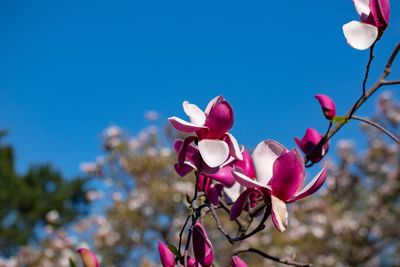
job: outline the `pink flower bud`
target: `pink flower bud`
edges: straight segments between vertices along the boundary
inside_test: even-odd
[[[233,256],[232,259],[232,267],[248,267],[248,266],[242,259],[237,256]]]
[[[310,160],[315,163],[319,162],[326,154],[329,148],[329,144],[327,143],[318,148],[317,147],[317,146],[322,139],[323,137],[318,131],[312,128],[308,128],[305,133],[305,134],[301,140],[296,137],[295,140],[296,143],[303,152],[307,157]]]
[[[197,222],[194,226],[193,229],[193,249],[195,258],[198,263],[199,263],[204,267],[206,267],[211,266],[214,257],[213,254],[213,249],[212,245],[204,228],[201,224]]]
[[[213,139],[214,138],[219,139],[232,128],[234,120],[233,110],[229,103],[220,96],[217,101],[211,108],[208,114],[206,119],[205,126],[207,126],[209,130],[208,131],[207,138]]]
[[[90,250],[85,248],[80,248],[76,251],[79,253],[83,263],[84,267],[98,267],[100,266],[97,259],[96,255]]]
[[[322,94],[319,94],[315,95],[315,97],[319,102],[320,104],[325,117],[329,120],[331,120],[335,117],[336,113],[336,107],[334,102],[329,96]]]
[[[390,1],[388,0],[370,0],[369,3],[370,14],[367,16],[364,14],[361,15],[361,21],[377,27],[380,33],[381,33],[385,30],[388,25],[390,14]]]
[[[160,256],[160,257],[163,267],[174,267],[175,265],[175,257],[173,253],[170,250],[167,245],[159,241],[158,244],[158,248]]]

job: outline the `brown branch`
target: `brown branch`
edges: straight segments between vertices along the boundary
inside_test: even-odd
[[[254,248],[248,248],[244,249],[238,250],[233,254],[236,255],[244,253],[254,253],[259,255],[267,259],[277,262],[287,265],[291,266],[304,267],[309,267],[314,265],[307,263],[302,263],[285,259],[280,258],[275,256],[270,255],[264,252]]]

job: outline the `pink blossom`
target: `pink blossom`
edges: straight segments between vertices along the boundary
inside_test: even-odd
[[[295,138],[295,142],[307,157],[310,160],[315,163],[319,162],[326,154],[329,148],[329,144],[327,143],[324,144],[318,148],[317,146],[322,139],[323,137],[318,131],[313,128],[308,128],[305,133],[305,134],[301,140],[296,137]]]
[[[158,248],[160,257],[163,267],[172,267],[176,266],[175,261],[175,257],[173,253],[170,250],[167,245],[159,241],[158,244]]]
[[[231,219],[233,219],[241,214],[236,210],[243,206],[243,202],[248,199],[245,194],[249,194],[257,192],[263,195],[264,199],[269,198],[271,203],[271,212],[273,223],[278,230],[284,231],[287,225],[287,214],[286,203],[290,203],[305,197],[317,191],[322,185],[326,178],[326,168],[324,167],[312,180],[308,185],[301,189],[303,185],[305,176],[305,164],[303,159],[297,149],[288,150],[284,146],[273,140],[267,140],[259,143],[252,155],[256,173],[256,179],[254,180],[236,169],[232,171],[236,180],[242,185],[248,188],[237,200],[232,208],[236,213],[234,217],[231,210]]]
[[[242,159],[239,146],[236,140],[229,131],[232,127],[234,119],[233,110],[228,102],[221,96],[217,96],[209,102],[204,112],[197,106],[186,101],[183,102],[183,109],[190,119],[190,123],[177,117],[170,117],[169,120],[174,128],[182,132],[192,134],[185,139],[179,153],[185,159],[188,147],[193,143],[198,149],[201,156],[201,162],[212,168],[218,167],[231,157],[238,159]],[[178,174],[184,172],[182,162],[178,162],[179,166]]]
[[[84,267],[98,267],[100,266],[96,256],[91,250],[84,248],[79,248],[77,251],[81,257]]]
[[[201,266],[206,267],[211,266],[214,258],[213,249],[213,247],[203,226],[198,222],[193,226],[192,236],[193,244],[193,250],[195,259]]]
[[[315,97],[319,102],[320,104],[325,117],[329,120],[331,120],[335,117],[336,113],[336,107],[334,102],[329,96],[322,94],[319,94],[315,95]]]
[[[242,259],[237,256],[233,256],[232,259],[232,267],[248,267],[248,266]]]
[[[353,0],[356,10],[360,17],[360,21],[352,21],[344,25],[343,26],[343,32],[347,41],[352,47],[356,49],[363,50],[371,47],[382,34],[387,27],[389,22],[390,12],[390,0]]]

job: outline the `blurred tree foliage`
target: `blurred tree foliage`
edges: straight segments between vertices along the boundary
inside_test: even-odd
[[[38,235],[38,227],[48,224],[58,227],[66,225],[81,215],[87,213],[88,203],[85,197],[86,192],[84,188],[85,179],[80,178],[67,180],[59,172],[55,170],[48,164],[31,166],[26,173],[21,175],[16,172],[14,164],[15,160],[14,153],[12,146],[0,143],[0,256],[9,256],[15,253],[19,246],[25,245],[29,242],[37,240]],[[0,142],[2,142],[7,133],[4,129],[0,134]]]

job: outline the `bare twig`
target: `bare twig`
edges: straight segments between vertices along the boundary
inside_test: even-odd
[[[352,115],[351,119],[357,120],[372,126],[378,129],[387,135],[392,139],[399,144],[400,144],[400,140],[395,135],[385,128],[377,123],[365,118],[353,115]]]
[[[287,265],[291,266],[304,267],[308,267],[312,266],[312,264],[306,263],[302,263],[285,259],[280,258],[275,256],[270,255],[264,252],[254,248],[247,248],[245,249],[237,250],[234,254],[236,255],[244,253],[254,253],[259,255],[267,259],[277,262]]]
[[[368,63],[367,62],[365,76],[363,82],[362,89],[363,87],[363,95],[367,94],[366,93],[366,85],[368,80],[370,67],[372,62],[374,58],[374,54],[373,52],[375,44],[373,44],[370,48],[369,52],[370,51]]]

